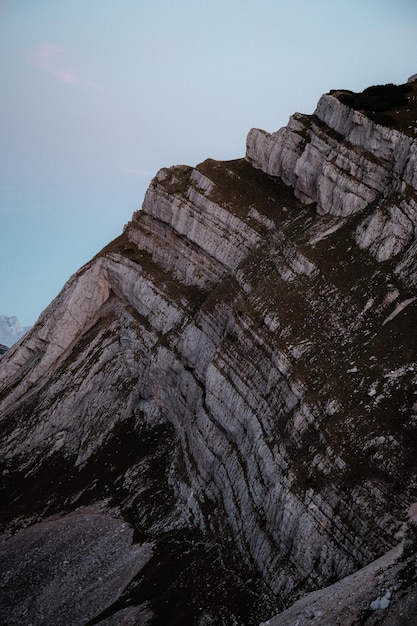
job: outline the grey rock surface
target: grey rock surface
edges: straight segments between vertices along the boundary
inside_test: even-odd
[[[383,127],[339,101],[335,95],[325,95],[312,116],[295,115],[284,130],[271,134],[256,130],[249,133],[246,158],[227,162],[206,161],[195,167],[181,166],[161,170],[151,182],[141,211],[136,212],[122,234],[73,276],[26,336],[0,360],[0,434],[3,508],[0,519],[5,536],[4,549],[13,552],[31,529],[36,536],[48,516],[66,513],[59,522],[73,528],[72,511],[101,502],[101,515],[133,529],[133,544],[124,542],[121,559],[139,559],[106,604],[102,598],[86,600],[74,624],[94,618],[94,623],[171,623],[192,624],[257,624],[284,610],[302,596],[353,575],[399,545],[410,505],[416,501],[417,292],[416,195],[416,140],[399,129]],[[33,602],[33,589],[28,585],[26,602]],[[404,597],[413,586],[402,581]],[[89,526],[79,531],[89,542]]]
[[[146,565],[152,554],[152,543],[132,544],[133,530],[124,522],[97,511],[81,509],[73,513],[52,519],[48,519],[21,530],[0,545],[0,557],[3,573],[0,583],[0,623],[16,626],[26,623],[66,625],[86,622],[108,607],[119,597],[130,580]]]

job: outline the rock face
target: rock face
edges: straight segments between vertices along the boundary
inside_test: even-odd
[[[1,523],[3,528],[3,617],[11,624],[60,623],[56,617],[75,592],[81,599],[71,624],[258,624],[289,606],[296,598],[353,574],[398,544],[416,495],[417,373],[415,324],[417,315],[416,267],[417,141],[400,129],[382,126],[343,104],[336,95],[324,95],[312,116],[296,114],[285,128],[271,135],[254,129],[248,135],[246,158],[228,162],[206,161],[196,167],[177,166],[159,171],[147,191],[142,210],[134,214],[123,233],[71,278],[25,338],[5,354],[0,361],[0,428],[3,480]],[[116,535],[117,560],[105,554]],[[415,86],[413,82],[406,106],[415,108]],[[66,591],[55,592],[61,571]],[[93,510],[98,526],[87,516]]]

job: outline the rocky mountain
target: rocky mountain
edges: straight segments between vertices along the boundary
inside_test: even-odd
[[[0,563],[2,568],[0,622],[9,624],[133,624],[274,624],[412,624],[416,610],[416,592],[417,355],[417,242],[417,81],[400,86],[386,86],[356,94],[341,89],[322,96],[313,115],[295,114],[279,132],[249,131],[246,157],[229,162],[205,161],[196,167],[176,166],[158,171],[146,194],[144,203],[120,235],[72,277],[25,337],[0,360],[0,423],[2,486]]]
[[[23,327],[16,316],[8,316],[0,315],[0,343],[8,347],[12,346],[20,337],[28,331],[30,327]]]

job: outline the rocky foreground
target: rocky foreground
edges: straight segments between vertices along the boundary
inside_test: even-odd
[[[248,136],[246,158],[228,162],[206,161],[196,167],[177,166],[159,171],[148,189],[141,212],[135,213],[123,233],[70,279],[30,332],[0,358],[0,435],[2,480],[0,624],[81,624],[269,624],[274,626],[296,624],[411,624],[416,610],[415,515],[417,463],[417,284],[417,139],[417,84],[413,79],[384,119],[357,107],[358,98],[343,90],[322,96],[313,115],[295,114],[277,134],[253,129]]]

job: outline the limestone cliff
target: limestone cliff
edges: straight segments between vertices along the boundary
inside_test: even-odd
[[[228,162],[206,161],[196,167],[177,166],[159,171],[148,189],[141,212],[135,213],[123,233],[71,278],[34,327],[0,361],[0,429],[3,477],[1,554],[3,565],[1,618],[9,624],[121,624],[257,624],[289,606],[297,597],[353,574],[399,543],[416,493],[417,380],[416,376],[417,140],[400,122],[417,112],[417,84],[413,81],[391,127],[380,125],[366,114],[344,104],[338,92],[321,97],[314,115],[294,115],[286,128],[271,134],[254,129],[248,135],[246,158]],[[119,556],[109,559],[109,544]]]

